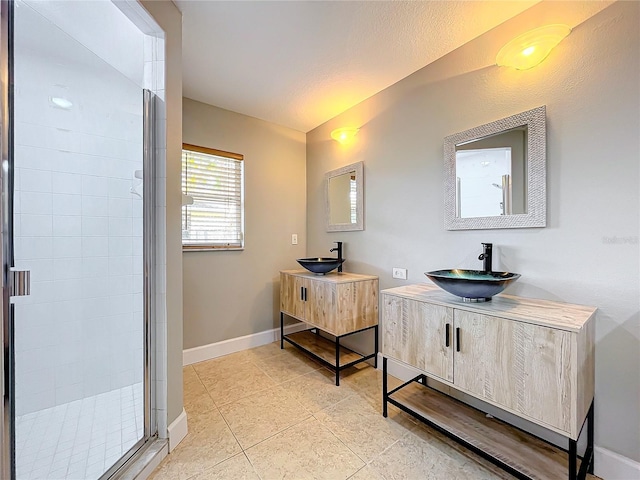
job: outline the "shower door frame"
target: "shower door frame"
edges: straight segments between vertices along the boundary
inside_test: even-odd
[[[2,375],[2,400],[0,420],[2,428],[2,434],[0,438],[1,453],[0,460],[0,470],[1,478],[13,479],[15,460],[14,442],[11,437],[15,429],[13,409],[13,389],[9,387],[14,383],[13,361],[11,361],[13,343],[10,337],[13,329],[8,327],[11,316],[10,292],[11,286],[8,265],[13,264],[12,236],[9,204],[12,200],[10,180],[12,176],[8,175],[10,139],[12,135],[12,125],[9,121],[9,113],[12,101],[10,84],[12,81],[9,63],[12,46],[13,17],[12,13],[13,5],[7,0],[1,0],[0,5],[0,229],[0,261],[2,265],[1,281],[2,297],[2,307],[0,311],[0,319],[2,323],[0,330],[2,349],[0,364]]]
[[[10,301],[14,287],[11,269],[14,263],[13,240],[13,88],[13,64],[14,0],[0,0],[0,249],[2,305],[0,311],[0,342],[2,349],[0,360],[0,370],[2,377],[2,401],[0,405],[0,479],[15,479],[15,372],[13,313],[13,306]],[[144,418],[143,436],[110,468],[101,475],[100,480],[109,478],[122,469],[151,441],[158,436],[156,412],[156,323],[155,319],[156,291],[155,281],[156,277],[155,237],[156,227],[156,133],[158,128],[156,114],[157,99],[154,93],[146,89],[140,89],[143,96],[143,278],[144,311],[143,323],[144,360],[143,364]],[[135,2],[124,2],[130,5]]]

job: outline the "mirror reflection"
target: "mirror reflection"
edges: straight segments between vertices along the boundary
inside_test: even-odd
[[[363,162],[359,162],[325,173],[325,215],[327,232],[364,230],[363,183]]]
[[[357,196],[356,171],[353,170],[340,175],[330,178],[328,187],[329,191],[329,215],[331,224],[357,224],[357,218],[356,200]]]
[[[527,156],[528,126],[523,125],[492,135],[455,145],[456,203],[456,217],[464,218],[489,217],[527,213],[527,173]]]

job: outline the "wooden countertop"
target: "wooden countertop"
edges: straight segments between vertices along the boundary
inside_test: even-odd
[[[323,275],[318,275],[303,269],[298,270],[283,270],[279,272],[281,273],[311,278],[317,281],[321,281],[333,283],[343,283],[356,281],[375,280],[379,277],[372,275],[367,275],[344,272],[339,273],[334,271]]]
[[[597,307],[578,305],[546,300],[526,298],[516,296],[501,294],[494,296],[490,302],[472,303],[463,302],[461,298],[451,295],[434,285],[424,284],[416,284],[382,290],[381,294],[389,294],[445,306],[486,315],[490,315],[568,331],[579,332],[595,315]]]

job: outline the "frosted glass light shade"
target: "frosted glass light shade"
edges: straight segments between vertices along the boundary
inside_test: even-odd
[[[558,24],[554,24],[537,28],[529,31],[517,37],[506,44],[498,53],[496,59],[497,66],[507,66],[522,70],[529,69],[539,64],[547,57],[551,50],[571,32],[571,28],[566,25]]]
[[[331,137],[335,140],[342,144],[346,144],[352,141],[355,136],[359,130],[358,128],[346,127],[342,128],[336,129],[331,132]]]

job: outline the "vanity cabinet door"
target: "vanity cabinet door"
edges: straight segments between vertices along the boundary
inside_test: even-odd
[[[335,315],[329,319],[331,323],[327,325],[328,331],[335,335],[343,335],[352,332],[358,331],[378,324],[378,279],[373,280],[368,280],[340,283],[335,285]]]
[[[300,320],[305,320],[305,312],[304,289],[306,286],[306,279],[298,276],[281,273],[280,276],[280,310],[285,313]]]
[[[305,285],[306,289],[306,304],[305,319],[308,323],[325,331],[333,334],[331,327],[335,322],[336,300],[336,284],[323,281],[308,280]]]
[[[370,327],[378,324],[378,279],[348,282],[329,282],[312,279],[308,281],[306,316],[307,322],[335,336],[340,336]]]
[[[446,307],[390,295],[383,295],[383,354],[417,368],[427,373],[451,382],[453,377],[453,309]]]
[[[505,407],[524,416],[567,432],[571,430],[572,383],[571,378],[573,369],[571,364],[572,344],[571,332],[459,310],[455,310],[455,328],[460,332],[454,356],[454,384],[467,392]]]

